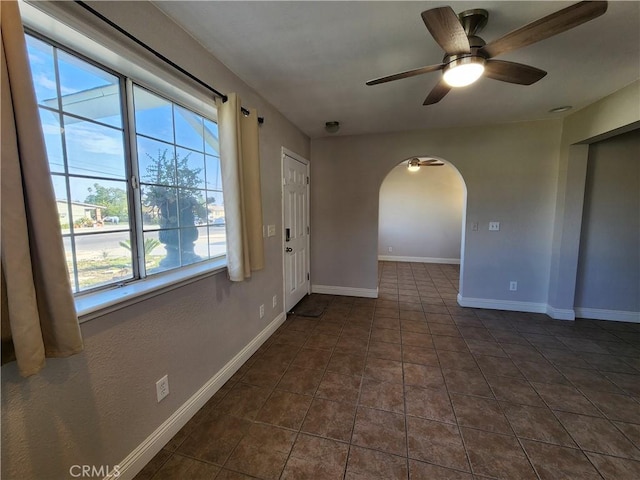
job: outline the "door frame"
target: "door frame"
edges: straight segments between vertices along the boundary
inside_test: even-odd
[[[283,146],[281,149],[281,160],[280,164],[281,170],[280,174],[281,184],[281,243],[282,265],[283,278],[282,289],[282,303],[285,314],[288,313],[285,299],[286,295],[286,268],[284,252],[286,247],[285,242],[284,224],[285,220],[284,189],[285,185],[284,171],[285,156],[288,156],[304,164],[306,168],[306,175],[308,179],[306,189],[307,200],[306,205],[306,217],[310,223],[310,163],[308,159],[290,150]],[[311,294],[310,248],[310,225],[308,225],[309,229],[307,235],[306,250],[307,248],[307,260],[306,269],[308,273],[307,286],[307,294]]]

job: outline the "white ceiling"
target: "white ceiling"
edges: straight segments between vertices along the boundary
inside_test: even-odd
[[[437,105],[422,106],[422,102],[442,73],[436,72],[375,86],[365,86],[367,80],[443,61],[443,52],[429,34],[420,16],[423,10],[446,4],[438,2],[299,1],[295,2],[257,1],[157,1],[156,5],[179,24],[235,73],[311,137],[326,136],[324,122],[336,120],[341,122],[340,135],[511,122],[554,117],[547,110],[562,105],[572,105],[575,111],[629,84],[640,77],[640,1],[610,1],[608,11],[602,16],[552,38],[504,55],[498,58],[531,65],[547,71],[548,75],[533,86],[514,85],[484,78],[469,87],[453,90]],[[483,8],[489,11],[489,22],[480,35],[487,43],[525,24],[576,2],[540,1],[468,1],[447,3],[458,13],[469,8]]]

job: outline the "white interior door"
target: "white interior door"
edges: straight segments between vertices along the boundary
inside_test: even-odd
[[[283,151],[283,209],[284,267],[285,311],[289,311],[310,291],[309,266],[309,219],[308,192],[309,182],[308,161]]]

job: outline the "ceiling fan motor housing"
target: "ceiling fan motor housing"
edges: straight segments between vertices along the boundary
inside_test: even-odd
[[[464,53],[453,55],[446,54],[443,59],[444,69],[452,68],[456,66],[473,63],[484,65],[487,57],[480,53],[480,49],[487,44],[481,37],[477,36],[487,23],[488,19],[488,11],[483,9],[472,9],[461,12],[458,16],[468,38],[471,53]]]
[[[487,10],[483,9],[472,9],[461,12],[458,16],[460,22],[468,37],[478,35],[486,25],[488,21],[489,14]]]

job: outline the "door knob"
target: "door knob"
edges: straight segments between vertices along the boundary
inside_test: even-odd
[[[286,247],[285,251],[287,252],[291,252],[294,250],[290,247]]]

